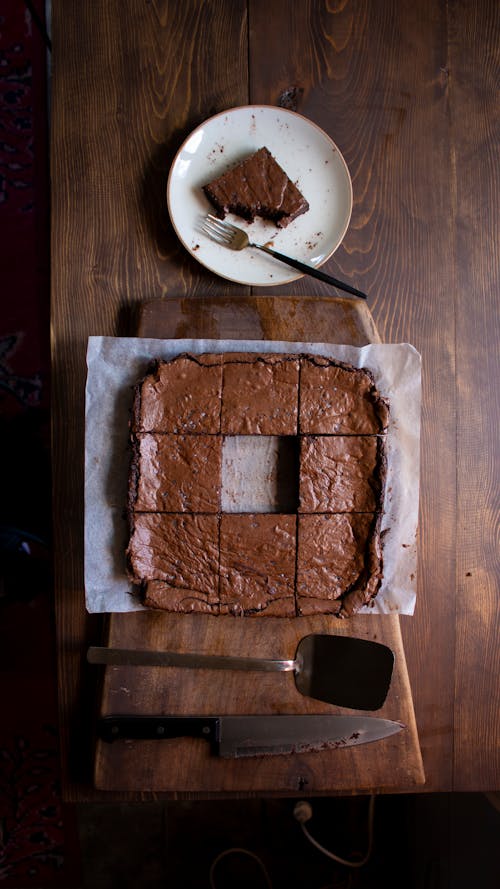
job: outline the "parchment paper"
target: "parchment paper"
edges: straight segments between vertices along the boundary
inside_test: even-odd
[[[128,534],[125,512],[130,453],[128,447],[130,412],[134,386],[144,375],[152,359],[170,359],[183,352],[263,352],[312,353],[334,358],[372,370],[379,391],[389,399],[391,415],[387,439],[388,470],[382,526],[383,531],[384,575],[380,590],[373,603],[361,610],[370,613],[390,613],[413,614],[416,594],[416,539],[418,519],[421,379],[421,362],[419,353],[409,344],[372,344],[359,348],[345,345],[266,341],[216,340],[163,340],[134,338],[90,337],[88,342],[87,361],[85,463],[85,581],[86,607],[89,612],[121,612],[143,610],[134,594],[125,573],[125,552]]]

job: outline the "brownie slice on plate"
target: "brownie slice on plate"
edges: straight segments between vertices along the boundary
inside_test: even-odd
[[[218,217],[223,219],[227,213],[232,212],[251,222],[258,216],[273,221],[280,228],[284,228],[297,217],[309,210],[309,204],[297,187],[290,179],[265,146],[234,166],[224,174],[204,186],[203,191],[215,209]]]

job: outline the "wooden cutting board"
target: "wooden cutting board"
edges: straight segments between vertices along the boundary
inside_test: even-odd
[[[115,646],[287,658],[293,658],[299,640],[308,633],[317,632],[357,636],[388,644],[395,653],[395,669],[388,699],[377,715],[403,722],[406,730],[378,742],[357,747],[303,754],[222,760],[210,755],[209,745],[202,740],[120,741],[109,744],[97,740],[95,755],[95,786],[101,790],[161,793],[171,798],[192,797],[350,793],[413,788],[425,781],[398,615],[358,615],[346,622],[325,614],[291,619],[242,619],[201,615],[170,615],[155,611],[109,615],[106,643]],[[326,297],[251,296],[228,298],[168,298],[143,304],[138,330],[140,336],[172,339],[176,338],[257,339],[357,344],[380,341],[368,307],[364,302]],[[353,713],[303,696],[296,689],[292,675],[132,667],[104,667],[100,715],[198,715],[296,713]]]

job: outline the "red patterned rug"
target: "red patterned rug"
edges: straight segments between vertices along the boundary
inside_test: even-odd
[[[1,0],[0,11],[0,473],[0,687],[2,703],[0,722],[0,887],[22,889],[79,885],[77,832],[74,812],[62,804],[60,790],[50,546],[49,365],[49,233],[47,95],[47,40],[43,2],[25,3],[20,0]]]

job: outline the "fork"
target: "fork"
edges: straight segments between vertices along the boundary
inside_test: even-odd
[[[245,231],[230,223],[223,222],[209,213],[201,223],[201,230],[215,242],[236,251],[249,247],[260,250],[270,255],[284,263],[302,272],[325,282],[359,298],[368,299],[365,294],[349,285],[305,263],[287,256],[269,247],[250,242],[249,238]]]

